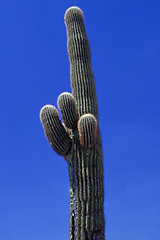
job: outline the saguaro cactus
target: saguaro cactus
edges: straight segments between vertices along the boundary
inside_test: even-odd
[[[40,115],[41,122],[42,122],[45,134],[52,148],[60,155],[64,157],[68,164],[70,187],[70,240],[105,240],[104,227],[105,223],[104,218],[104,209],[103,205],[104,199],[103,172],[103,164],[101,140],[98,119],[98,113],[96,92],[94,79],[91,64],[91,56],[89,42],[86,33],[82,11],[77,7],[70,7],[65,14],[65,20],[67,31],[67,35],[68,39],[67,44],[70,63],[70,76],[71,80],[72,94],[64,92],[58,98],[58,107],[61,112],[63,123],[60,120],[57,109],[53,106],[49,105],[44,106],[41,110]]]

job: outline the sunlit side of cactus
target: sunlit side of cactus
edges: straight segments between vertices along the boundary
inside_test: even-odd
[[[60,120],[58,112],[54,106],[48,105],[44,106],[41,110],[40,115],[41,122],[42,122],[45,134],[51,146],[57,153],[65,158],[68,164],[69,173],[70,189],[70,240],[105,240],[104,231],[105,224],[104,217],[104,209],[103,205],[104,199],[103,172],[103,164],[101,140],[98,119],[98,113],[96,92],[94,78],[91,65],[91,56],[89,42],[86,33],[82,11],[77,7],[70,7],[65,14],[65,20],[67,31],[67,44],[70,63],[70,71],[72,94],[66,92],[61,94],[58,98],[57,104],[62,116],[63,124]]]

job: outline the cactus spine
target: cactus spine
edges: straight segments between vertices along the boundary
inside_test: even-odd
[[[65,158],[68,164],[70,187],[70,240],[105,240],[104,231],[105,224],[104,217],[104,209],[103,205],[104,199],[103,172],[103,162],[101,140],[98,122],[98,112],[96,92],[94,79],[91,64],[91,56],[89,43],[85,28],[82,11],[77,7],[70,7],[65,14],[65,20],[67,31],[67,44],[70,63],[70,76],[71,80],[72,94],[68,93],[62,93],[58,98],[58,106],[61,112],[63,122],[62,124],[59,118],[58,113],[55,107],[47,105],[42,108],[40,114],[41,121],[46,135],[53,149]]]

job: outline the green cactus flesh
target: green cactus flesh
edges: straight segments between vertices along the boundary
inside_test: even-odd
[[[89,42],[86,33],[82,11],[77,7],[70,7],[65,14],[65,20],[67,31],[67,44],[70,63],[70,76],[71,80],[72,94],[68,93],[62,93],[58,99],[58,106],[61,112],[63,123],[61,123],[58,113],[55,107],[48,105],[44,106],[40,113],[40,118],[47,138],[51,146],[56,152],[64,157],[68,164],[70,188],[70,240],[105,240],[104,229],[105,225],[104,216],[104,208],[103,204],[104,200],[103,171],[103,161],[101,139],[98,121],[98,113],[96,92],[94,79],[91,64],[91,56]]]

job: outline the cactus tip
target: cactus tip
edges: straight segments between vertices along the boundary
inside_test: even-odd
[[[81,15],[83,18],[83,13],[81,9],[80,8],[76,6],[71,6],[73,7],[69,7],[66,11],[64,17],[65,22],[67,18],[70,14],[74,15],[72,14]]]

